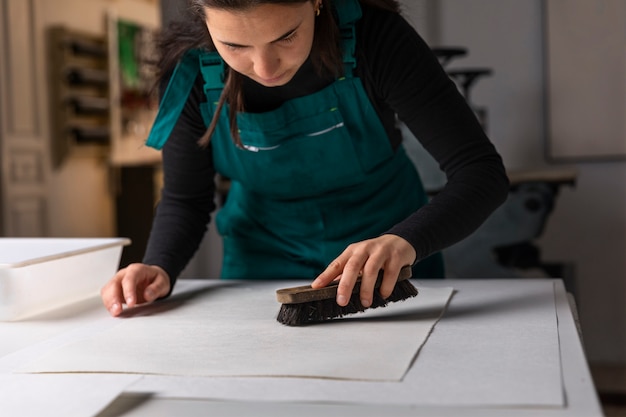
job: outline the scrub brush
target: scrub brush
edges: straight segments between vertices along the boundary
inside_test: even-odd
[[[276,290],[277,301],[282,304],[277,317],[277,321],[288,326],[297,326],[318,323],[373,308],[384,307],[389,303],[404,300],[416,296],[419,292],[408,279],[411,275],[411,266],[406,266],[401,269],[397,282],[391,295],[386,299],[382,298],[378,291],[374,291],[373,301],[371,307],[365,307],[361,304],[359,295],[361,284],[360,277],[357,281],[353,289],[351,297],[347,305],[342,307],[336,303],[338,281],[334,281],[326,287],[314,289],[309,285]],[[380,288],[384,271],[380,270],[374,289]]]

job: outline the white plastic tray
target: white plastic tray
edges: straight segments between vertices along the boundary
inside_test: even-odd
[[[113,276],[118,268],[123,246],[130,244],[130,240],[125,238],[0,238],[0,321],[18,320],[32,316],[98,295],[101,287]]]

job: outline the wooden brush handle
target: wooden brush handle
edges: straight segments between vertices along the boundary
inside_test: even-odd
[[[295,304],[330,299],[335,298],[337,293],[338,281],[333,281],[328,286],[314,290],[310,285],[287,288],[276,290],[277,301],[283,304]],[[401,269],[398,278],[398,282],[412,277],[412,267],[406,266]],[[374,288],[379,288],[381,284],[384,271],[380,270],[377,281]],[[353,293],[359,292],[361,279],[359,277],[353,290]]]

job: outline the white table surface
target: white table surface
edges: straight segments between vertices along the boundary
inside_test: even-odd
[[[411,403],[409,399],[400,404],[381,404],[380,398],[368,403],[323,402],[250,400],[250,396],[242,392],[241,399],[167,395],[168,390],[150,389],[151,385],[158,388],[157,380],[148,377],[123,375],[116,383],[120,386],[109,385],[107,390],[103,387],[99,403],[91,396],[93,414],[100,417],[119,416],[137,417],[146,416],[204,416],[208,415],[231,416],[249,415],[262,416],[296,415],[301,416],[415,416],[420,415],[443,416],[601,416],[602,412],[592,381],[578,332],[563,284],[560,280],[540,280],[553,282],[554,304],[557,318],[563,393],[564,402],[561,406],[539,407],[535,405],[513,404],[463,406],[458,404]],[[473,326],[488,327],[497,319],[500,323],[514,310],[534,308],[532,294],[525,294],[525,288],[536,288],[536,280],[434,280],[417,282],[426,286],[451,286],[458,290],[443,317],[420,352],[416,362],[403,382],[403,390],[411,391],[411,372],[431,372],[433,384],[442,392],[451,388],[455,377],[463,378],[475,374],[477,384],[466,385],[468,390],[480,388],[481,367],[455,373],[455,361],[471,367],[472,363],[462,362],[468,339],[459,344],[459,328]],[[0,393],[19,382],[11,373],[23,363],[71,339],[72,335],[98,331],[110,325],[110,321],[99,300],[91,300],[48,315],[37,320],[11,323],[0,323]],[[59,402],[59,384],[67,384],[68,400],[80,405],[82,398],[72,394],[71,376],[63,375],[56,379],[54,390],[47,389],[44,380],[52,375],[28,375],[41,380],[30,388],[29,397],[46,401],[52,390]],[[0,416],[5,411],[17,412],[15,409],[3,410],[4,403],[0,400]],[[434,364],[448,364],[437,370]],[[508,375],[513,381],[521,375]],[[88,407],[81,407],[81,416]]]

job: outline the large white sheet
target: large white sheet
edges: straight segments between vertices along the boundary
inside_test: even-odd
[[[116,326],[59,348],[25,366],[21,371],[39,373],[102,372],[196,376],[269,376],[321,378],[372,381],[401,381],[437,321],[442,315],[453,292],[452,288],[420,288],[420,294],[414,298],[324,324],[302,327],[286,327],[275,320],[279,306],[274,295],[276,288],[302,284],[299,282],[270,282],[218,283],[203,281],[190,281],[167,301],[136,310],[133,314],[121,319]]]
[[[558,413],[565,404],[559,335],[560,324],[572,322],[569,306],[559,306],[567,311],[569,318],[557,316],[553,280],[523,280],[421,281],[424,286],[452,286],[456,291],[442,320],[438,323],[410,369],[401,382],[357,381],[291,378],[191,377],[148,375],[128,389],[133,393],[153,393],[162,398],[184,398],[258,402],[383,404],[396,406],[493,407],[518,407],[525,410],[535,409],[538,414]],[[563,349],[574,348],[579,341],[577,334],[569,336]],[[584,403],[585,392],[576,392],[577,399],[569,398],[568,402],[576,401]],[[585,384],[584,378],[575,377],[576,384]],[[467,410],[449,413],[462,416]],[[599,415],[586,410],[582,415]],[[558,293],[565,297],[564,290]]]
[[[67,375],[18,375],[0,374],[0,403],[2,416],[27,417],[74,417],[94,416],[101,411],[123,392],[126,387],[142,377],[134,375]]]

